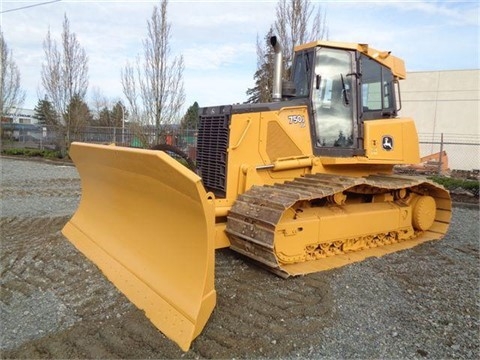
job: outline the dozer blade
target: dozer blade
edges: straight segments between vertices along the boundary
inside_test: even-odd
[[[78,210],[64,228],[63,233],[76,247],[98,266],[111,282],[138,307],[144,310],[151,322],[169,338],[176,342],[182,350],[187,351],[192,341],[202,330],[215,306],[216,294],[214,287],[214,238],[215,224],[214,205],[197,175],[163,152],[103,145],[72,143],[70,154],[80,174],[82,186],[82,196]]]

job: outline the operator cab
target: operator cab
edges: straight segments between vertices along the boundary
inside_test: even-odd
[[[403,62],[387,53],[381,53],[373,49],[369,49],[367,45],[317,42],[307,44],[296,49],[291,75],[291,81],[295,84],[296,98],[310,98],[312,141],[315,155],[348,157],[358,155],[364,155],[363,136],[363,121],[397,117],[399,100],[396,96],[397,79],[401,74],[401,69]],[[398,62],[399,72],[397,78],[389,67],[372,58],[375,54],[384,60],[391,57],[388,62],[394,65]]]

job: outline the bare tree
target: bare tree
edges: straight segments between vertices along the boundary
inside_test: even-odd
[[[137,57],[136,72],[132,64],[127,63],[121,74],[123,92],[129,104],[132,117],[144,116],[148,124],[155,125],[156,143],[160,142],[163,125],[170,124],[180,119],[180,111],[183,105],[185,98],[183,83],[183,75],[184,65],[183,56],[172,57],[170,51],[170,33],[171,27],[167,20],[167,0],[162,0],[160,7],[154,6],[151,18],[147,22],[147,36],[143,42],[144,51],[142,60]],[[140,98],[142,107],[140,108],[138,97]]]
[[[91,92],[90,101],[90,106],[94,114],[93,115],[94,120],[98,120],[99,115],[102,110],[106,107],[109,108],[111,104],[109,100],[104,94],[100,88],[96,86],[95,86],[91,89],[90,94]]]
[[[315,7],[310,0],[279,0],[276,10],[276,20],[274,25],[274,29],[281,42],[284,49],[284,61],[285,69],[284,73],[287,77],[293,60],[294,46],[316,40],[328,39],[328,28],[326,22],[326,14],[319,5],[315,13]]]
[[[276,9],[276,20],[270,29],[266,37],[260,42],[257,35],[257,70],[254,75],[255,87],[248,89],[246,93],[249,97],[247,103],[263,102],[271,100],[273,69],[273,52],[269,42],[271,35],[275,34],[279,39],[284,50],[283,79],[288,79],[290,75],[290,70],[293,60],[294,46],[316,40],[328,39],[328,28],[326,22],[326,15],[320,6],[316,9],[309,0],[279,0]]]
[[[13,58],[13,54],[9,50],[6,42],[3,36],[3,32],[0,31],[0,110],[2,115],[12,111],[13,108],[17,108],[22,106],[25,99],[25,93],[21,88],[21,77],[20,72]]]
[[[141,111],[139,103],[138,85],[136,80],[137,78],[134,66],[127,61],[125,68],[121,70],[121,80],[123,92],[127,100],[130,111],[130,119],[134,122],[141,122]],[[139,59],[137,57],[137,69],[140,69],[139,63]],[[142,75],[139,71],[138,76]]]
[[[126,111],[122,101],[118,98],[109,98],[97,87],[93,87],[91,91],[91,97],[90,107],[93,113],[92,118],[96,125],[111,127],[123,127],[125,120],[129,115]]]
[[[81,111],[75,111],[71,107],[76,105],[83,106],[88,86],[88,58],[85,51],[81,46],[75,34],[70,31],[70,23],[65,13],[64,17],[63,28],[61,36],[61,48],[59,49],[56,41],[52,39],[51,34],[49,29],[43,44],[45,56],[45,61],[42,65],[42,86],[45,92],[45,95],[52,104],[59,117],[58,130],[65,136],[65,143],[61,145],[61,149],[65,150],[69,143],[73,134],[80,129],[81,125],[85,124],[84,120],[71,114],[84,113]]]

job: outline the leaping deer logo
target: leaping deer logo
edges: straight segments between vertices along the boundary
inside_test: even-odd
[[[390,136],[383,136],[382,141],[382,148],[387,151],[389,151],[393,150],[393,138]]]

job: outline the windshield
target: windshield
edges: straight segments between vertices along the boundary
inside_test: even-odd
[[[316,81],[313,82],[313,94],[312,99],[315,112],[315,121],[316,143],[317,147],[353,147],[353,126],[352,75],[352,60],[350,51],[325,48],[319,48],[317,52],[315,68]]]

